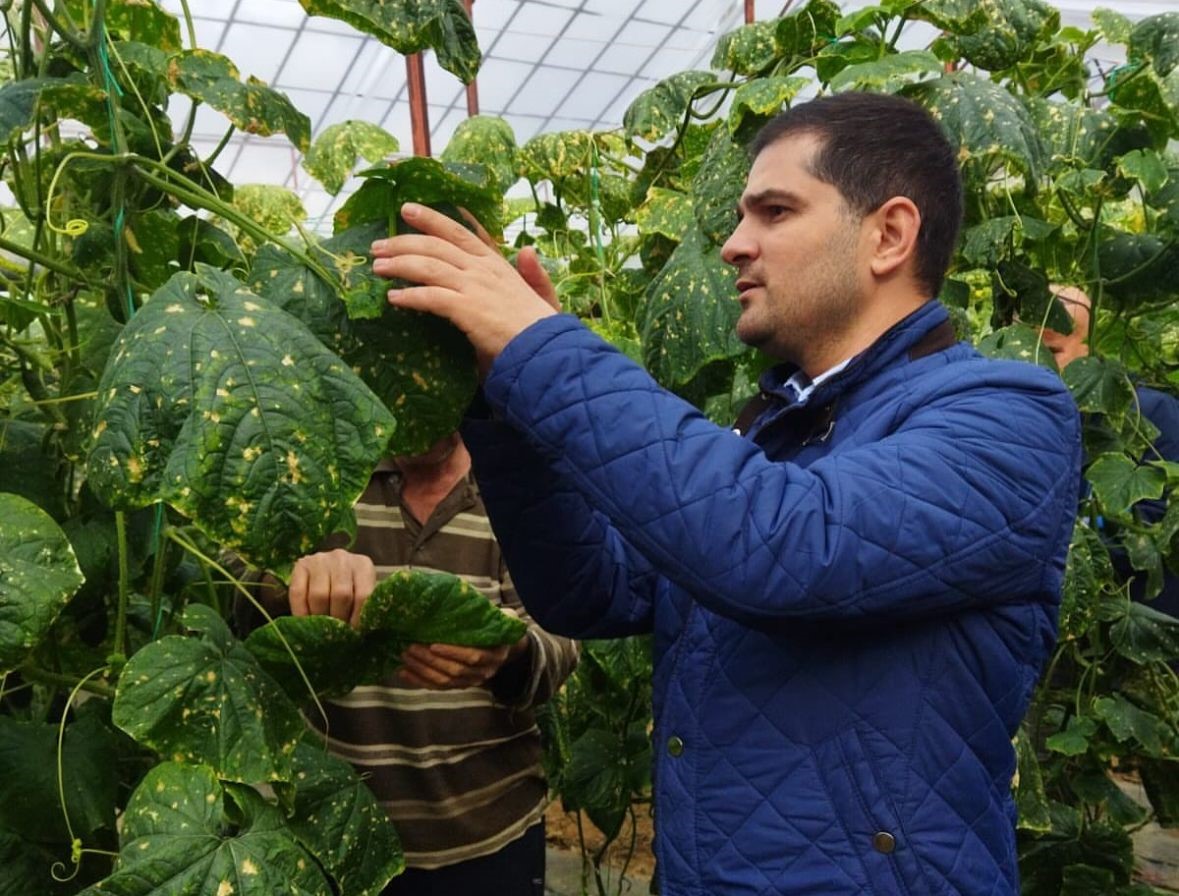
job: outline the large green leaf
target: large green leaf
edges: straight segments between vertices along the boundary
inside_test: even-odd
[[[737,135],[750,122],[759,124],[765,119],[777,114],[803,89],[810,83],[807,79],[799,77],[772,77],[752,80],[738,88],[733,96],[728,117],[728,128],[731,135]]]
[[[113,722],[138,741],[177,762],[211,765],[223,779],[253,783],[292,780],[292,756],[305,725],[297,710],[244,646],[231,636],[225,623],[208,607],[190,606],[183,616],[187,627],[201,632],[201,637],[170,635],[149,644],[131,656],[120,677],[113,706]]]
[[[9,493],[21,496],[35,504],[55,519],[62,519],[65,514],[64,493],[57,466],[42,447],[48,434],[45,426],[30,422],[0,419],[0,493]]]
[[[287,253],[267,245],[257,254],[251,274],[252,288],[303,321],[324,344],[339,355],[397,417],[397,426],[387,450],[395,454],[419,454],[440,438],[456,430],[476,388],[476,372],[470,343],[456,328],[436,316],[393,308],[385,303],[378,319],[353,321],[335,289]],[[376,290],[383,296],[387,283],[372,275],[368,253],[373,240],[388,235],[386,222],[349,229],[312,250],[312,254],[344,276],[355,290]]]
[[[681,241],[689,231],[695,229],[692,198],[684,193],[653,186],[648,193],[646,201],[636,212],[636,224],[642,234],[659,234],[677,242]]]
[[[352,173],[359,159],[364,159],[374,165],[400,149],[398,140],[377,125],[359,120],[348,120],[327,127],[317,136],[302,161],[304,168],[321,182],[330,194],[336,195]]]
[[[1015,324],[994,331],[979,341],[977,347],[980,352],[990,357],[1011,359],[1038,364],[1055,371],[1056,365],[1051,352],[1043,343],[1042,337],[1039,329],[1025,324]]]
[[[1133,60],[1148,60],[1160,77],[1167,77],[1179,64],[1179,12],[1166,12],[1144,18],[1135,25],[1129,36],[1129,57]]]
[[[31,127],[40,111],[50,111],[62,118],[76,118],[91,125],[103,121],[105,93],[87,82],[60,78],[31,78],[9,81],[0,87],[0,141],[7,143]]]
[[[1057,30],[1060,22],[1059,12],[1043,0],[928,0],[913,8],[914,17],[924,19],[949,32],[958,51],[970,64],[992,71],[1005,69],[1028,57],[1037,44]]]
[[[202,265],[196,274],[178,273],[142,307],[123,331],[100,382],[94,442],[88,461],[89,484],[103,500],[115,507],[139,507],[163,500],[193,520],[203,531],[261,567],[276,568],[307,552],[326,535],[349,522],[352,506],[393,434],[393,419],[374,394],[297,319],[250,292],[233,277]]]
[[[1098,259],[1102,275],[1107,281],[1105,292],[1127,307],[1134,308],[1141,304],[1179,296],[1179,243],[1148,233],[1134,234],[1114,231],[1098,244]]]
[[[332,896],[333,890],[313,858],[298,844],[279,810],[248,788],[221,785],[212,768],[165,763],[152,769],[132,794],[122,818],[119,865],[109,878],[83,891],[82,896]]]
[[[1096,458],[1085,472],[1085,476],[1092,486],[1093,491],[1108,515],[1124,515],[1140,500],[1160,498],[1167,480],[1165,470],[1151,464],[1141,465],[1123,454],[1109,453]]]
[[[155,209],[130,215],[122,235],[130,250],[130,266],[137,281],[150,290],[159,289],[178,269],[180,242],[178,231],[180,217],[172,210]]]
[[[348,764],[329,755],[309,737],[298,748],[295,755],[295,768],[298,783],[290,825],[299,841],[321,862],[338,885],[340,892],[352,896],[376,896],[390,880],[404,869],[405,863],[399,839],[383,808],[366,785]]]
[[[274,236],[282,236],[291,231],[293,227],[306,221],[307,213],[297,194],[281,186],[269,184],[245,184],[234,188],[233,206],[259,225],[268,233]]]
[[[296,698],[307,690],[292,661],[293,652],[316,691],[331,694],[345,693],[357,685],[379,683],[399,666],[401,653],[410,643],[444,643],[482,647],[515,643],[525,632],[525,623],[494,606],[484,595],[455,575],[415,571],[399,571],[380,582],[365,604],[356,631],[343,622],[328,616],[279,617],[251,633],[245,644],[263,666]]]
[[[399,663],[399,657],[366,651],[363,637],[344,621],[326,615],[281,616],[251,632],[244,643],[262,666],[280,685],[286,693],[299,700],[308,697],[307,681],[318,696],[336,696],[346,694],[361,683],[376,683]],[[305,683],[298,667],[308,679]]]
[[[399,53],[406,55],[433,48],[442,68],[454,74],[464,83],[472,82],[478,72],[481,56],[474,28],[461,0],[300,0],[301,5],[310,15],[320,15],[338,19],[376,38]]]
[[[1164,745],[1170,738],[1169,726],[1159,717],[1136,706],[1119,693],[1099,698],[1094,702],[1094,711],[1097,717],[1103,720],[1115,737],[1122,742],[1135,742],[1149,755],[1158,757],[1164,753]]]
[[[1142,603],[1127,601],[1120,606],[1120,614],[1110,631],[1112,643],[1119,654],[1137,664],[1142,665],[1160,662],[1172,662],[1179,657],[1179,620]]]
[[[925,50],[911,50],[898,53],[891,53],[879,59],[847,66],[830,79],[831,90],[858,89],[870,89],[879,91],[894,92],[907,83],[927,74],[941,74],[944,65],[932,52]]]
[[[777,23],[774,19],[749,23],[723,35],[718,42],[711,61],[711,68],[718,70],[727,70],[739,75],[756,76],[779,60],[779,48],[776,35]]]
[[[12,494],[0,493],[0,674],[15,668],[44,637],[62,609],[84,581],[77,560],[66,536],[49,515],[26,499]]]
[[[297,110],[286,96],[252,77],[242,84],[237,68],[226,56],[206,50],[192,49],[175,54],[168,61],[168,79],[173,89],[203,102],[225,115],[237,127],[245,132],[267,136],[284,131],[297,148],[306,152],[310,143],[310,120]]]
[[[361,633],[375,634],[406,643],[447,643],[478,647],[491,647],[515,643],[525,632],[525,624],[519,619],[502,611],[471,585],[455,575],[407,570],[394,573],[379,583],[362,610],[358,625]]]
[[[513,130],[506,120],[497,116],[473,116],[460,123],[440,156],[444,163],[463,165],[481,165],[488,169],[492,176],[492,182],[499,193],[505,192],[517,179],[516,158],[518,150]]]
[[[541,134],[531,139],[522,146],[517,155],[517,173],[534,184],[548,180],[558,185],[568,177],[586,177],[592,164],[594,135],[591,131],[575,130]]]
[[[110,36],[126,39],[134,39],[170,52],[181,49],[180,23],[176,17],[162,9],[155,0],[109,0],[105,7],[103,25]],[[91,27],[91,15],[94,5],[88,0],[66,0],[65,6],[76,23],[85,28]]]
[[[737,207],[749,173],[751,162],[746,150],[732,141],[724,128],[718,128],[703,156],[702,164],[692,183],[695,216],[703,234],[710,242],[720,245],[731,235],[737,224]]]
[[[977,184],[989,178],[999,166],[1006,166],[1023,174],[1031,187],[1039,177],[1042,168],[1043,152],[1037,131],[1027,110],[1012,93],[984,78],[965,73],[952,73],[905,88],[903,92],[926,107],[947,133],[966,174]]]
[[[1062,378],[1071,391],[1080,410],[1086,413],[1119,414],[1132,405],[1134,398],[1133,387],[1124,368],[1114,360],[1090,355],[1076,359],[1062,371]]]
[[[336,234],[368,223],[381,222],[387,223],[387,235],[408,231],[399,213],[400,207],[408,201],[436,207],[462,222],[455,210],[460,207],[471,213],[491,235],[499,235],[502,231],[502,203],[500,191],[488,182],[476,182],[462,175],[454,167],[430,158],[413,157],[389,166],[370,169],[359,173],[368,180],[351,196],[334,217],[334,230]]]
[[[697,228],[686,234],[666,265],[649,287],[637,321],[643,343],[646,366],[657,380],[670,388],[687,383],[710,362],[738,357],[745,349],[735,335],[735,324],[741,310],[736,298],[734,269],[721,260],[719,249],[708,242]]]
[[[659,82],[654,86],[644,91],[633,101],[624,114],[623,125],[628,136],[655,142],[676,131],[686,123],[686,116],[699,91],[716,81],[716,76],[711,72],[692,70],[678,73]]]
[[[71,835],[88,839],[102,829],[114,832],[118,776],[115,734],[101,719],[99,707],[86,704],[65,728],[60,759],[62,782],[71,828],[66,827],[59,788],[58,763],[46,760],[58,755],[58,724],[19,720],[7,715],[0,716],[0,766],[5,772],[0,782],[0,827],[20,832],[25,839],[46,844],[70,843]]]

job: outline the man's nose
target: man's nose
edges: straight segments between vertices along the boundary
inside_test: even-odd
[[[742,220],[721,247],[721,257],[728,264],[735,265],[754,256],[756,251],[756,247],[750,238]]]

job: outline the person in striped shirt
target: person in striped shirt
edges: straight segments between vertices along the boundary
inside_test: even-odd
[[[296,562],[285,599],[293,615],[328,614],[353,623],[377,581],[395,571],[409,568],[452,573],[463,577],[495,603],[528,622],[527,634],[510,647],[483,649],[441,644],[411,644],[395,677],[378,685],[359,687],[341,699],[325,700],[329,750],[363,774],[399,832],[408,869],[388,886],[384,896],[495,893],[499,896],[541,896],[544,884],[544,810],[547,800],[540,736],[533,711],[559,688],[578,660],[575,642],[543,632],[528,616],[517,597],[470,471],[470,457],[458,433],[440,440],[424,455],[381,462],[356,506],[358,533],[350,548],[342,536]]]

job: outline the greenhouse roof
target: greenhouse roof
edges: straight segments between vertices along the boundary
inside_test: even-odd
[[[473,19],[484,59],[477,81],[479,112],[505,117],[521,143],[539,133],[570,129],[615,127],[636,95],[671,73],[708,65],[719,36],[743,23],[744,5],[740,0],[474,0]],[[255,75],[283,92],[311,119],[314,133],[342,120],[359,119],[378,124],[397,138],[406,154],[413,148],[405,57],[338,20],[308,16],[297,0],[191,0],[198,45],[228,55],[245,75]],[[219,158],[218,167],[232,182],[282,184],[299,194],[315,229],[327,229],[325,221],[344,196],[332,197],[299,166],[299,154],[284,136],[264,138],[236,132]],[[439,152],[468,111],[465,87],[427,54],[424,62],[432,149]],[[1057,0],[1064,24],[1088,26],[1092,9],[1105,5],[1133,19],[1179,8],[1178,0]],[[201,107],[192,143],[199,152],[210,153],[223,138],[228,123],[216,111]],[[773,18],[790,4],[783,0],[756,0],[756,19]],[[904,39],[915,46],[929,43],[929,28],[917,22]],[[176,97],[173,112],[178,121],[188,110],[187,101]],[[864,0],[840,0],[846,12],[869,4]],[[1118,64],[1117,48],[1104,48],[1109,66]],[[165,7],[179,14],[180,0],[162,0]]]

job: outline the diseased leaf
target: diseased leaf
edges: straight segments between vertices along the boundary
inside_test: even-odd
[[[1101,719],[1120,742],[1135,741],[1150,755],[1157,757],[1163,754],[1165,744],[1170,738],[1169,726],[1156,715],[1144,711],[1118,693],[1107,697],[1099,697],[1094,704],[1094,711],[1097,717]]]
[[[1110,453],[1099,456],[1086,470],[1085,475],[1106,513],[1115,516],[1127,513],[1135,504],[1144,499],[1156,499],[1161,497],[1167,479],[1165,471],[1154,465],[1140,465],[1123,454]]]
[[[929,21],[948,32],[959,53],[971,64],[990,71],[1006,69],[1027,58],[1039,43],[1057,30],[1060,23],[1059,12],[1043,0],[929,0],[913,7],[913,16]]]
[[[704,155],[701,166],[692,183],[696,219],[704,236],[713,243],[720,245],[731,235],[737,224],[737,206],[750,170],[751,162],[746,149],[732,142],[725,129],[717,129]]]
[[[731,135],[736,135],[751,118],[756,122],[779,113],[804,88],[810,83],[807,79],[799,77],[775,77],[757,79],[744,84],[735,91],[728,118],[728,128]]]
[[[70,830],[66,827],[60,794],[57,763],[45,760],[58,755],[58,724],[20,720],[4,714],[0,719],[0,767],[5,768],[4,799],[0,801],[0,829],[18,830],[25,839],[49,845],[70,842]],[[61,751],[62,786],[74,836],[89,838],[101,830],[114,831],[118,780],[117,776],[115,734],[102,720],[97,706],[86,704],[78,712],[75,720],[66,725]]]
[[[719,249],[709,244],[697,228],[686,233],[664,268],[649,287],[637,317],[647,367],[655,378],[670,389],[687,383],[710,362],[737,357],[746,350],[735,334],[735,324],[741,309],[736,299],[735,270],[721,259]]]
[[[490,647],[515,643],[525,632],[525,623],[497,608],[481,593],[457,576],[413,570],[397,572],[380,582],[363,607],[357,630],[340,620],[325,616],[279,617],[251,633],[245,644],[262,666],[297,700],[306,695],[306,688],[291,659],[294,653],[316,692],[335,695],[346,693],[358,685],[380,683],[399,667],[402,652],[411,643],[447,643],[467,646]]]
[[[1062,372],[1062,378],[1071,391],[1079,409],[1086,413],[1100,413],[1110,415],[1119,413],[1134,401],[1133,387],[1123,366],[1111,359],[1089,355],[1074,360]]]
[[[1140,19],[1134,26],[1129,36],[1128,55],[1131,60],[1145,60],[1150,62],[1155,72],[1161,77],[1167,77],[1179,64],[1179,12],[1166,12]]]
[[[303,321],[326,347],[337,353],[391,411],[398,421],[387,451],[396,454],[419,454],[440,438],[456,430],[477,386],[473,352],[467,339],[448,322],[435,316],[394,308],[385,301],[378,319],[352,321],[337,290],[287,253],[268,245],[257,254],[251,274],[252,288]],[[343,277],[354,291],[375,290],[383,295],[389,284],[372,274],[368,252],[373,240],[388,235],[386,222],[351,228],[310,251]],[[371,471],[375,458],[364,470]]]
[[[340,892],[352,896],[377,896],[388,882],[406,867],[399,839],[386,813],[367,786],[348,764],[327,754],[310,734],[297,748],[295,756],[297,787],[290,825],[300,843],[321,862],[337,884]]]
[[[497,192],[502,194],[518,179],[516,157],[518,151],[513,130],[506,120],[497,116],[480,115],[467,118],[459,124],[440,157],[443,163],[465,165],[479,165],[488,169],[492,175],[491,180]]]
[[[41,111],[52,111],[62,118],[76,118],[90,125],[105,122],[105,93],[87,82],[60,78],[31,78],[9,81],[0,87],[0,141],[6,143],[19,136],[33,124]]]
[[[1169,175],[1165,159],[1157,151],[1137,149],[1127,153],[1118,160],[1118,170],[1125,176],[1139,181],[1145,191],[1152,192],[1162,189],[1168,181]]]
[[[887,92],[894,92],[905,84],[915,80],[914,76],[930,74],[941,74],[943,67],[941,60],[928,50],[911,50],[887,55],[882,58],[847,66],[830,79],[830,88],[836,91],[847,89],[871,89]]]
[[[168,52],[181,50],[180,22],[177,18],[160,7],[156,0],[109,0],[104,9],[103,26],[112,38],[132,39]],[[89,0],[67,0],[66,6],[74,22],[84,29],[91,28],[93,5]]]
[[[185,613],[185,624],[206,630],[200,637],[169,635],[149,644],[131,656],[120,677],[113,706],[113,722],[139,742],[177,762],[210,764],[222,779],[251,783],[290,781],[293,775],[292,756],[305,725],[297,710],[244,645],[233,639],[223,621],[206,607],[189,607]]]
[[[1091,14],[1091,18],[1107,41],[1112,44],[1128,44],[1134,25],[1133,21],[1117,11],[1107,8],[1096,8]]]
[[[1120,655],[1139,665],[1161,662],[1172,662],[1179,657],[1179,620],[1140,602],[1127,601],[1120,605],[1121,611],[1110,630],[1111,639],[1114,647]]]
[[[1104,291],[1130,309],[1144,303],[1152,303],[1166,298],[1179,297],[1179,242],[1169,241],[1150,233],[1135,234],[1113,231],[1098,244],[1098,260],[1103,277],[1108,281]]]
[[[1012,785],[1018,812],[1018,829],[1042,833],[1050,831],[1052,827],[1047,796],[1039,760],[1036,754],[1034,740],[1022,730],[1014,740],[1017,759],[1017,776]]]
[[[491,235],[497,236],[502,233],[502,203],[500,193],[487,182],[479,183],[461,175],[454,168],[436,160],[423,157],[412,157],[389,166],[370,169],[359,173],[367,182],[352,195],[334,217],[334,231],[337,235],[344,231],[375,222],[387,223],[385,236],[410,231],[398,212],[405,202],[414,202],[432,207],[445,212],[465,226],[469,226],[456,210],[464,208],[475,217]]]
[[[227,57],[207,50],[191,49],[173,55],[168,61],[168,80],[173,89],[203,102],[225,115],[237,127],[245,132],[265,136],[283,132],[299,150],[307,151],[310,143],[310,123],[308,118],[297,110],[285,95],[268,87],[265,83],[253,77],[242,83],[237,69]]]
[[[399,149],[399,141],[376,124],[358,120],[348,120],[327,127],[319,134],[302,160],[303,167],[321,182],[330,194],[336,195],[352,173],[358,161],[362,158],[372,164],[377,164]]]
[[[1043,343],[1042,335],[1039,329],[1020,323],[998,329],[980,340],[977,347],[980,352],[990,357],[1013,359],[1039,365],[1055,371],[1056,365],[1051,352]]]
[[[162,500],[193,520],[207,534],[262,568],[278,568],[310,550],[326,535],[348,525],[352,506],[393,434],[393,418],[374,394],[297,319],[255,295],[233,277],[200,264],[196,274],[178,273],[142,307],[123,330],[100,381],[93,443],[88,460],[89,484],[106,503],[119,508],[141,507]]]
[[[45,636],[60,612],[83,583],[83,578],[72,548],[65,534],[47,513],[23,497],[0,492],[0,673],[8,672],[21,663],[27,655]]]
[[[322,696],[344,695],[363,682],[376,683],[387,669],[395,668],[399,661],[398,657],[370,657],[363,652],[361,635],[346,622],[327,615],[281,616],[251,632],[245,641],[245,645],[263,667],[293,699],[309,697],[307,686],[294,663],[296,658],[316,693]]]
[[[1043,163],[1043,151],[1037,131],[1026,108],[1010,92],[986,79],[966,73],[953,73],[907,87],[901,92],[923,105],[944,129],[967,176],[976,184],[986,179],[1001,165],[1023,174],[1030,188],[1039,179]]]
[[[234,187],[233,206],[251,219],[273,236],[284,236],[297,224],[302,224],[308,217],[301,201],[297,195],[284,187],[268,184],[247,184]]]
[[[686,194],[653,186],[649,192],[645,203],[636,212],[636,223],[642,234],[660,234],[679,243],[689,231],[695,229],[692,198]]]
[[[1089,748],[1089,740],[1097,731],[1098,725],[1092,718],[1075,716],[1070,719],[1066,730],[1053,735],[1047,738],[1045,743],[1049,750],[1069,756],[1083,755]]]
[[[684,126],[687,113],[699,90],[716,81],[716,76],[711,72],[693,70],[678,73],[645,90],[633,101],[624,114],[623,123],[626,134],[630,137],[638,137],[651,142],[656,142]]]
[[[526,627],[523,621],[502,611],[471,585],[455,575],[408,570],[396,572],[380,582],[362,609],[358,627],[361,634],[373,634],[404,643],[446,643],[478,647],[492,647],[514,643],[524,635]]]
[[[103,881],[83,891],[82,896],[262,896],[330,896],[334,892],[313,858],[297,843],[281,812],[249,788],[222,785],[210,767],[165,763],[151,769],[132,795],[122,819],[120,860],[115,872]]]
[[[320,15],[340,20],[373,37],[402,54],[407,55],[430,49],[434,49],[440,66],[455,75],[464,83],[469,83],[475,78],[482,60],[475,31],[461,0],[299,0],[302,7],[311,15]]]
[[[711,61],[711,68],[718,70],[727,70],[739,75],[756,76],[779,60],[779,47],[776,35],[777,23],[773,20],[750,22],[723,35],[718,42]]]

